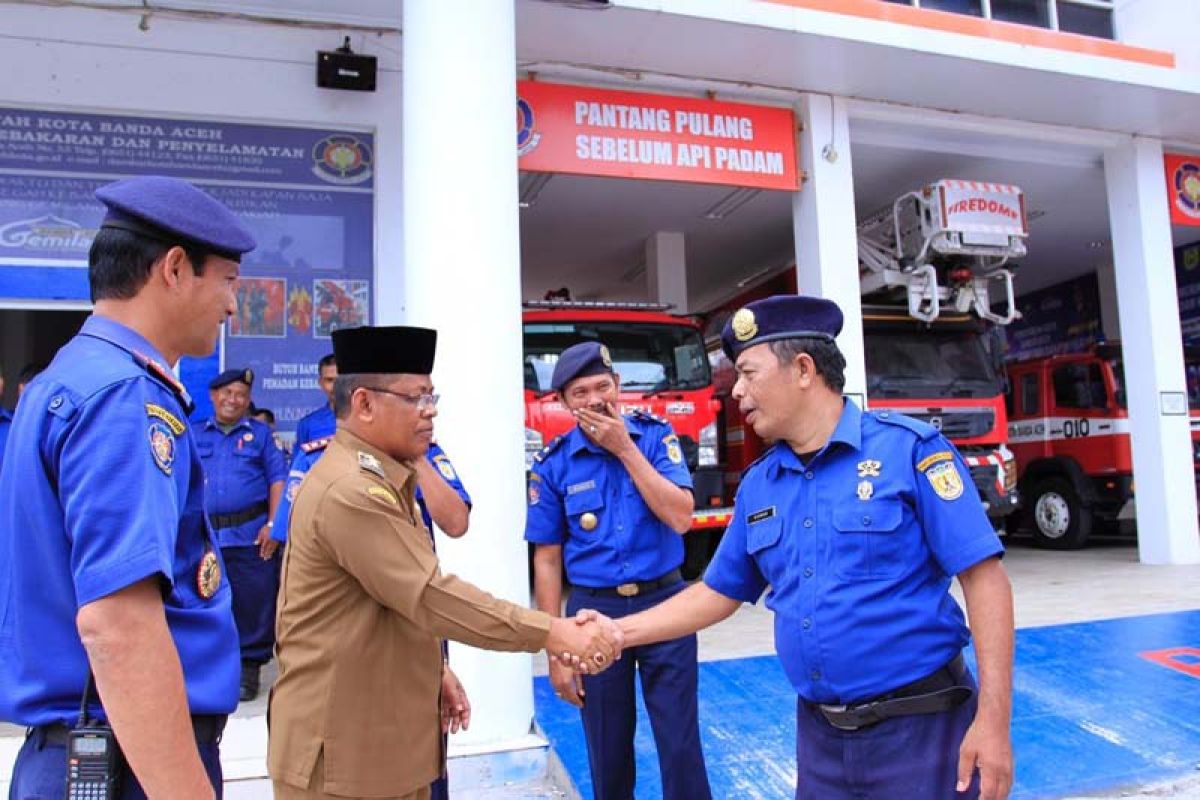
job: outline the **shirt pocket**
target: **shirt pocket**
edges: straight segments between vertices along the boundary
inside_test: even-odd
[[[783,528],[783,518],[777,515],[746,525],[746,551],[757,563],[760,571],[770,584],[776,585],[779,571],[785,564],[786,556],[782,553],[783,548],[779,546]]]
[[[596,536],[604,526],[604,520],[601,511],[603,507],[603,499],[599,490],[593,488],[566,496],[565,508],[568,519],[568,526],[571,534],[576,536],[591,537]]]
[[[898,499],[881,499],[867,502],[853,501],[833,510],[833,525],[836,534],[833,543],[833,556],[835,571],[840,578],[853,581],[886,579],[898,576],[903,570],[903,544],[900,530],[903,520],[903,503]]]
[[[214,450],[214,446],[211,442],[201,441],[197,441],[195,445],[197,453],[201,459],[209,459],[213,454]]]

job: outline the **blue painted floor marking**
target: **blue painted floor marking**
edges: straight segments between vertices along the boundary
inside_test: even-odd
[[[1143,784],[1190,774],[1200,765],[1200,679],[1142,658],[1138,653],[1168,648],[1200,646],[1200,610],[1018,631],[1014,680],[1013,739],[1017,767],[1012,800],[1031,800]],[[703,744],[714,798],[792,798],[795,783],[794,694],[774,655],[701,663],[699,711]],[[535,680],[537,718],[584,798],[592,796],[585,743],[577,710],[556,698],[545,677]],[[662,796],[654,741],[639,690],[639,717],[635,746],[637,765],[637,796],[646,800]],[[967,656],[974,670],[973,652]]]

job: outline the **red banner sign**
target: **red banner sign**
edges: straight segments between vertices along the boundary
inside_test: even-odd
[[[520,170],[715,184],[793,191],[800,189],[796,158],[796,129],[793,111],[787,109],[521,80],[518,84],[517,128]]]
[[[1190,156],[1166,154],[1164,158],[1169,201],[1171,209],[1171,220],[1174,224],[1194,226],[1200,226],[1200,156]]]

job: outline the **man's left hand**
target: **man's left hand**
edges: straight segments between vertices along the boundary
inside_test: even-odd
[[[610,402],[607,406],[608,414],[600,413],[586,408],[573,412],[581,429],[588,438],[614,455],[619,455],[634,446],[623,419]]]
[[[1013,757],[1008,726],[989,719],[979,713],[969,728],[960,747],[957,791],[966,791],[977,767],[980,774],[980,800],[1005,800],[1009,795],[1013,778]]]
[[[442,680],[441,703],[441,721],[443,733],[456,733],[460,730],[467,730],[471,719],[471,706],[464,688],[454,672],[447,665],[443,671]]]
[[[265,561],[270,559],[275,553],[280,543],[270,537],[271,525],[263,525],[260,529],[254,542],[259,548],[259,554],[261,559]]]

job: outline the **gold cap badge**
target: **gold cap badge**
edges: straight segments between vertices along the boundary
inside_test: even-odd
[[[612,361],[610,352],[606,345],[601,344],[599,351],[601,359],[606,368],[612,368]]]
[[[740,342],[744,342],[754,338],[757,334],[759,329],[753,311],[747,308],[742,308],[735,313],[732,319],[732,328],[735,338]]]

